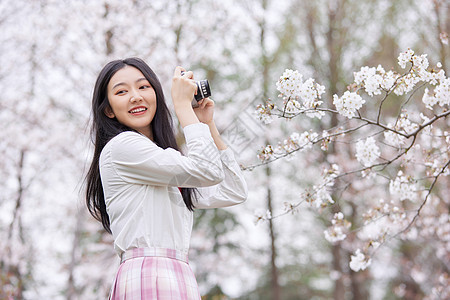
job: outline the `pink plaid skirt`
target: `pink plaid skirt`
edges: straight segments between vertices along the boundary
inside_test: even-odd
[[[197,300],[201,299],[196,279],[188,263],[187,255],[175,250],[162,248],[137,248],[128,250],[122,254],[121,262],[111,290],[110,300],[145,300],[156,299]]]

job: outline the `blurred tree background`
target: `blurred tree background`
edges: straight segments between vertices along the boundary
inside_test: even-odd
[[[89,128],[91,95],[97,74],[107,61],[132,56],[141,57],[153,68],[163,84],[170,107],[170,80],[175,66],[180,65],[193,70],[197,79],[209,78],[217,108],[215,119],[220,129],[243,166],[255,164],[257,152],[264,144],[279,140],[294,128],[320,128],[320,124],[312,119],[277,124],[269,128],[254,119],[253,112],[258,104],[277,96],[275,84],[285,68],[297,69],[326,86],[329,104],[334,93],[344,93],[355,72],[363,65],[396,68],[398,53],[409,48],[428,55],[431,63],[441,62],[444,70],[448,71],[449,58],[450,8],[447,0],[282,0],[229,0],[152,0],[74,0],[1,0],[0,5],[0,85],[2,89],[0,104],[0,149],[2,156],[0,166],[0,299],[106,299],[119,262],[113,250],[112,239],[86,211],[83,196],[83,180],[92,152]],[[249,187],[249,197],[246,203],[233,208],[196,211],[190,258],[204,299],[422,299],[440,284],[430,273],[449,274],[449,248],[439,248],[433,240],[397,241],[379,251],[377,260],[369,269],[356,273],[348,268],[351,251],[344,243],[330,245],[322,235],[330,220],[303,205],[297,213],[255,224],[255,212],[275,214],[283,208],[284,203],[297,198],[302,188],[312,185],[328,156],[296,158],[271,164],[245,172]],[[365,201],[354,201],[347,195],[338,205],[354,212]],[[344,161],[347,154],[331,148],[326,155]],[[447,251],[443,262],[435,255],[436,251]],[[326,121],[331,128],[337,121],[330,117]],[[448,201],[445,212],[448,226]]]

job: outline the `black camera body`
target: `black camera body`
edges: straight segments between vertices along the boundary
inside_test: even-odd
[[[192,102],[192,106],[195,107],[199,106],[198,105],[197,102],[203,99],[211,96],[211,92],[209,83],[207,79],[203,79],[205,80],[196,81],[197,87],[197,91]],[[183,71],[182,71],[181,73],[182,77],[185,72]]]

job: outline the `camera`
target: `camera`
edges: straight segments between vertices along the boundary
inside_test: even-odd
[[[194,96],[194,98],[192,102],[192,106],[195,107],[199,106],[198,105],[197,102],[203,99],[211,96],[211,92],[209,83],[207,79],[203,79],[205,80],[196,81],[197,87],[197,92]],[[185,72],[183,71],[182,71],[181,73],[182,77]]]

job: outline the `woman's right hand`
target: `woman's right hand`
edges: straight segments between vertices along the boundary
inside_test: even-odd
[[[197,89],[197,85],[193,79],[193,73],[190,71],[186,72],[184,68],[178,66],[175,68],[174,75],[172,81],[172,87],[171,91],[175,112],[182,127],[184,127],[195,123],[199,123],[199,120],[194,112],[191,104],[195,93]],[[182,76],[181,71],[185,72]]]
[[[193,79],[193,74],[191,71],[187,71],[183,68],[178,65],[175,69],[173,78],[172,79],[172,84],[171,93],[174,106],[175,109],[182,108],[186,109],[188,106],[191,107],[191,103],[195,93],[197,89],[197,85]],[[181,72],[185,72],[182,76]]]

